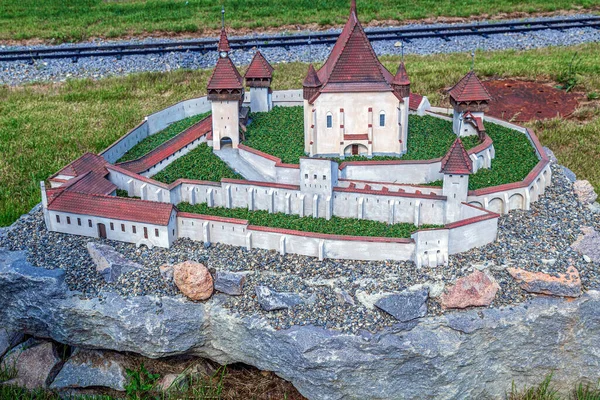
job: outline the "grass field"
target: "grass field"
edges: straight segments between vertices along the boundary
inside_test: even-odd
[[[70,81],[64,84],[42,84],[19,87],[0,86],[0,226],[8,225],[40,201],[39,183],[86,151],[99,152],[140,122],[144,116],[184,99],[204,95],[210,71],[180,71],[166,73],[149,73],[94,81],[88,80]],[[579,82],[575,90],[590,94],[600,92],[600,64],[597,60],[600,49],[600,44],[590,44],[571,48],[549,48],[521,52],[513,51],[482,53],[477,56],[477,69],[480,77],[520,77],[530,79],[552,80],[565,69],[576,50],[580,55]],[[555,120],[531,125],[539,135],[543,144],[555,150],[561,162],[600,190],[600,108],[597,102],[581,107],[576,116],[581,119]],[[463,54],[421,56],[409,56],[406,60],[414,92],[428,95],[433,104],[448,104],[442,89],[451,86],[466,73],[470,65],[470,56]],[[307,65],[296,63],[277,65],[273,89],[299,88],[306,72]],[[398,58],[384,57],[384,63],[390,71],[397,67]]]
[[[350,0],[323,0],[319,1],[299,0],[224,0],[217,2],[204,0],[3,0],[0,4],[0,40],[39,39],[57,41],[78,41],[93,37],[116,37],[149,33],[209,33],[220,27],[221,5],[226,6],[228,26],[235,30],[265,28],[314,24],[320,26],[340,25],[346,21]],[[359,0],[358,7],[362,23],[373,21],[398,21],[440,17],[464,17],[484,15],[494,16],[502,14],[545,12],[561,10],[571,10],[598,9],[599,0],[556,0],[552,1],[536,0],[497,0],[493,1],[475,0],[463,0],[459,3],[451,1],[417,0],[407,3],[394,0],[367,1]]]

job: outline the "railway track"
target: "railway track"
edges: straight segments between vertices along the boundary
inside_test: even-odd
[[[600,16],[568,19],[480,24],[462,24],[442,27],[392,28],[367,30],[367,35],[371,41],[379,41],[392,40],[408,42],[415,39],[432,38],[440,38],[449,42],[453,37],[466,36],[479,36],[485,38],[491,35],[510,33],[525,33],[550,29],[560,31],[576,28],[589,28],[600,29]],[[0,50],[0,62],[25,61],[32,63],[41,59],[70,59],[76,63],[80,58],[91,57],[115,57],[119,59],[126,56],[139,55],[192,52],[204,54],[215,49],[218,39],[203,39],[192,41],[175,41],[139,44],[88,45],[21,50]],[[264,48],[275,47],[289,48],[310,45],[326,45],[335,43],[340,33],[315,32],[317,33],[283,36],[261,36],[256,38],[236,39],[230,39],[230,48],[246,50],[256,47]]]

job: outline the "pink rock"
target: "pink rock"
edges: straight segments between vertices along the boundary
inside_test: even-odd
[[[190,261],[187,261],[182,263],[178,264],[173,267],[175,284],[183,294],[192,300],[206,300],[211,297],[213,290],[213,279],[209,271],[203,264]]]
[[[540,272],[531,272],[518,268],[508,268],[507,271],[513,278],[519,282],[522,289],[529,292],[564,297],[579,297],[581,294],[581,282],[579,272],[575,267],[571,266],[564,274],[551,275]]]
[[[41,388],[46,389],[49,383],[53,380],[61,366],[61,360],[58,355],[55,345],[51,342],[42,342],[38,344],[32,338],[30,340],[10,351],[2,361],[1,367],[10,374],[14,374],[14,378],[6,382],[6,384],[23,387],[32,390]]]
[[[443,308],[464,308],[472,306],[489,306],[494,299],[499,288],[499,286],[493,278],[480,271],[476,270],[471,274],[465,277],[458,279],[455,285],[448,288],[446,292],[441,297],[441,304]]]
[[[575,193],[579,199],[581,203],[586,204],[591,204],[595,202],[598,197],[594,190],[594,188],[589,181],[585,180],[576,180],[573,185],[573,189]]]

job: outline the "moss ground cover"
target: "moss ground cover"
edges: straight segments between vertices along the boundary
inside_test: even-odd
[[[210,112],[202,114],[181,120],[172,124],[163,130],[155,134],[144,139],[125,154],[118,162],[124,162],[137,159],[145,155],[170,139],[186,130],[190,127],[209,116]]]
[[[226,7],[228,25],[235,29],[246,28],[271,28],[302,24],[314,24],[325,27],[345,23],[350,2],[346,0],[331,0],[318,2],[287,0],[254,0],[250,2],[243,0],[226,0],[219,2],[203,0],[128,0],[124,1],[90,0],[3,0],[0,9],[0,39],[27,39],[36,38],[61,41],[73,41],[94,37],[114,37],[155,32],[184,33],[200,33],[204,30],[219,29],[221,4]],[[551,2],[540,0],[530,0],[519,2],[512,0],[496,0],[492,2],[483,2],[479,0],[462,0],[459,6],[450,1],[415,0],[407,7],[398,7],[398,2],[393,0],[370,2],[358,0],[358,5],[361,18],[364,24],[372,20],[387,21],[398,21],[442,16],[451,17],[466,17],[483,14],[490,15],[502,13],[549,11],[594,8],[598,3],[593,0],[555,0]]]
[[[183,100],[204,95],[211,70],[177,70],[167,73],[147,73],[97,80],[73,80],[60,84],[40,84],[17,87],[0,86],[0,226],[8,225],[40,201],[39,183],[86,151],[100,152],[141,121],[144,116]],[[569,62],[576,51],[581,58],[577,73],[579,82],[574,91],[587,94],[600,92],[600,64],[597,60],[600,49],[599,43],[577,46],[521,51],[482,52],[477,54],[477,71],[480,77],[520,78],[545,81],[554,80]],[[535,129],[543,144],[554,150],[561,163],[571,169],[582,179],[587,179],[600,191],[600,104],[597,100],[581,107],[573,119],[557,119],[528,125]],[[454,84],[468,71],[470,56],[461,53],[426,56],[406,56],[406,63],[412,82],[411,88],[416,93],[427,94],[433,105],[450,106],[442,89]],[[274,90],[300,88],[308,66],[300,63],[277,64],[273,86]],[[383,64],[391,71],[395,71],[400,57],[382,57]]]
[[[222,178],[243,179],[240,175],[235,172],[223,161],[213,153],[212,149],[205,143],[203,143],[189,153],[175,161],[153,177],[153,179],[169,184],[180,178],[187,179],[201,180],[219,182]]]
[[[335,217],[328,220],[324,218],[302,217],[280,213],[270,213],[266,211],[250,211],[245,208],[237,208],[231,209],[219,207],[208,207],[206,203],[192,205],[188,203],[182,203],[177,206],[180,211],[206,215],[243,219],[248,220],[251,225],[261,226],[327,234],[375,237],[409,238],[412,233],[419,229],[412,224],[405,223],[391,224],[374,221]],[[420,228],[434,228],[432,224]]]

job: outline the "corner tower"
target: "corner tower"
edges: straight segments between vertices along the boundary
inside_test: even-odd
[[[489,110],[489,103],[492,97],[472,69],[468,74],[463,77],[456,85],[449,90],[450,100],[454,110],[453,119],[453,132],[459,136],[469,136],[478,134],[477,123],[478,119],[483,126],[484,113]],[[470,121],[472,119],[475,123],[468,123],[465,119],[465,114]]]
[[[222,29],[218,46],[219,57],[215,68],[207,86],[208,92],[208,100],[211,101],[212,113],[213,150],[220,150],[222,146],[231,144],[232,148],[237,148],[240,140],[239,135],[240,130],[239,123],[239,114],[244,95],[244,91],[243,80],[237,69],[229,57],[230,46],[224,26]]]
[[[457,138],[446,155],[442,160],[441,165],[441,171],[444,175],[443,182],[443,195],[447,197],[446,206],[446,213],[445,220],[446,224],[455,222],[461,219],[461,213],[462,203],[467,202],[468,192],[469,175],[473,172],[472,161],[464,147],[460,138]]]
[[[250,88],[250,108],[252,112],[267,112],[272,109],[271,90],[272,74],[274,69],[261,53],[260,51],[257,51],[252,60],[245,75],[246,86]]]

